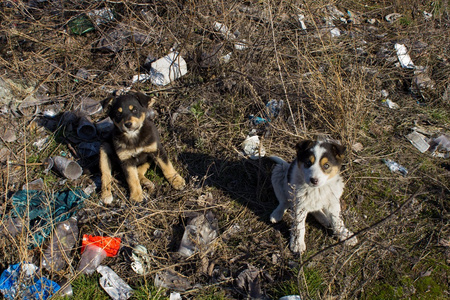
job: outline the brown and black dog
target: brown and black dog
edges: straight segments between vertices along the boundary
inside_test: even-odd
[[[104,100],[102,104],[108,115],[112,120],[115,125],[111,141],[103,142],[100,151],[100,168],[102,176],[102,185],[101,198],[103,203],[107,204],[111,203],[113,199],[111,190],[112,176],[112,168],[111,159],[117,160],[120,164],[125,175],[130,191],[130,199],[138,202],[143,200],[143,196],[142,185],[151,191],[154,187],[153,183],[144,176],[150,165],[151,158],[161,169],[165,177],[173,187],[178,190],[184,189],[185,181],[174,168],[168,157],[166,152],[160,142],[159,134],[153,122],[149,116],[148,111],[149,97],[141,93],[130,93],[116,97],[110,97]]]

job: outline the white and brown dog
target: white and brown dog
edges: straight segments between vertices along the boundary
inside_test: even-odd
[[[324,226],[333,230],[334,234],[338,236],[339,240],[345,240],[354,234],[345,227],[340,215],[341,210],[340,200],[344,187],[344,182],[340,175],[340,169],[342,164],[345,147],[338,144],[320,141],[305,140],[296,144],[297,158],[290,164],[278,157],[272,155],[271,159],[277,163],[273,170],[271,180],[279,205],[271,214],[270,219],[273,223],[279,222],[288,208],[293,208],[294,222],[291,229],[290,248],[294,253],[301,253],[306,250],[305,240],[305,221],[308,213],[312,213],[315,218]],[[347,239],[346,244],[353,245],[357,244],[357,238]]]

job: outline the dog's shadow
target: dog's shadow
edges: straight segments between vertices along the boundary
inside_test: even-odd
[[[222,191],[231,199],[251,210],[255,215],[259,221],[269,224],[282,233],[283,237],[289,240],[291,223],[291,218],[285,216],[279,223],[273,224],[270,221],[270,215],[278,204],[271,182],[271,172],[274,162],[269,159],[264,157],[257,160],[251,160],[244,157],[233,159],[223,159],[200,153],[185,152],[180,154],[179,158],[186,166],[189,176],[196,176],[206,186],[212,186]],[[310,215],[307,219],[308,224],[322,230],[327,231],[327,235],[331,232],[325,228]]]
[[[185,152],[180,154],[179,158],[186,166],[189,176],[195,176],[202,181],[202,185],[212,186],[222,191],[230,198],[249,209],[256,215],[259,221],[269,224],[282,233],[283,237],[288,241],[290,236],[290,230],[292,218],[286,215],[280,223],[272,224],[270,221],[270,215],[277,206],[278,202],[271,183],[271,174],[274,163],[272,160],[264,157],[257,160],[251,160],[244,157],[233,159],[223,159],[200,153]],[[332,235],[332,231],[322,226],[312,215],[308,215],[307,220],[307,224],[324,232],[325,235]]]
[[[197,177],[203,186],[209,186],[214,187],[224,192],[228,197],[251,210],[262,220],[268,221],[270,213],[276,206],[277,202],[270,183],[270,168],[272,163],[266,159],[258,161],[249,160],[245,158],[237,159],[224,159],[201,153],[184,152],[179,155],[179,160],[186,165],[188,176]]]

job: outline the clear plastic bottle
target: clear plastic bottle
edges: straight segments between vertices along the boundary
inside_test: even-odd
[[[106,251],[103,249],[94,245],[87,245],[81,257],[78,268],[77,270],[85,274],[90,275],[94,272],[104,259],[107,255]]]
[[[59,271],[65,267],[70,256],[70,252],[71,252],[78,238],[79,229],[78,231],[77,221],[76,217],[72,217],[67,220],[58,224],[53,234],[51,242],[44,252],[44,257],[42,262],[42,266],[48,270],[52,270]]]
[[[392,172],[399,172],[404,176],[406,176],[408,172],[408,171],[406,168],[394,161],[389,159],[383,159],[383,161],[389,168]]]
[[[122,279],[110,268],[106,266],[101,265],[97,267],[97,272],[103,276],[99,280],[100,284],[113,300],[125,300],[131,297],[133,291],[129,285]]]

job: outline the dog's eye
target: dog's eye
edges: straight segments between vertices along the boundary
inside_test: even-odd
[[[325,170],[329,168],[331,166],[327,163],[326,162],[323,166],[323,167]]]
[[[137,109],[135,108],[133,108],[132,111],[132,113],[137,113]]]
[[[304,164],[306,168],[308,168],[312,166],[312,162],[310,161],[306,161]]]

